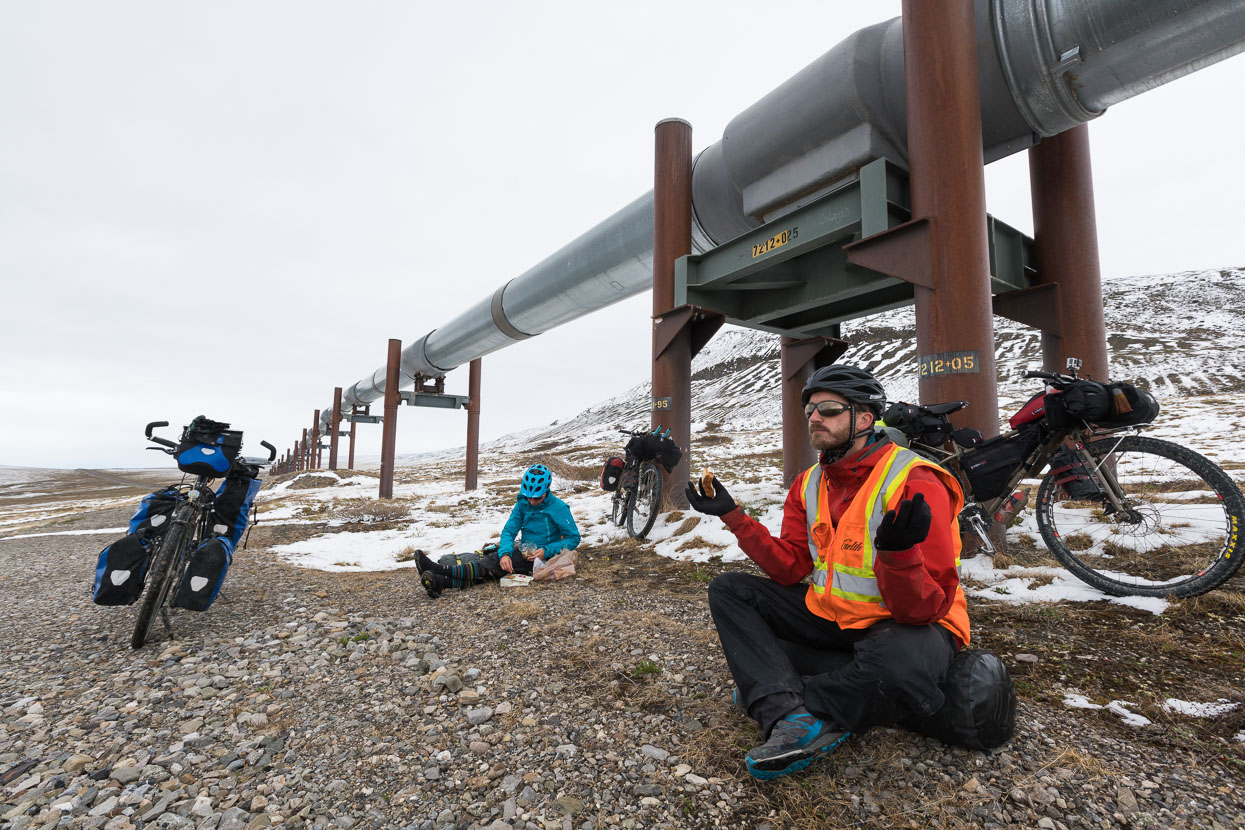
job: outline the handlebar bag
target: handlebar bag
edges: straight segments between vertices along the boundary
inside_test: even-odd
[[[602,470],[600,478],[600,483],[601,489],[608,492],[612,492],[618,489],[625,463],[622,458],[614,457],[610,457],[605,463]]]
[[[1105,385],[1090,380],[1076,380],[1064,389],[1061,398],[1064,409],[1069,416],[1089,422],[1096,422],[1106,416],[1111,410],[1111,397]]]
[[[627,448],[640,462],[655,461],[659,463],[669,471],[675,467],[681,459],[683,450],[670,438],[649,434],[634,436],[628,441]]]
[[[230,473],[217,491],[209,527],[213,534],[228,538],[234,549],[238,547],[249,523],[254,503],[262,484],[261,480],[250,475],[250,470],[241,469],[247,465],[238,465]]]
[[[485,550],[481,551],[462,553],[451,553],[440,556],[437,561],[440,565],[447,567],[460,567],[458,573],[462,575],[464,580],[470,578],[470,585],[477,585],[487,581],[487,577],[491,575],[495,578],[499,578],[500,570],[498,564],[497,549],[498,545],[485,545]],[[462,588],[468,587],[465,581],[455,586]]]
[[[208,610],[218,595],[232,560],[233,546],[227,537],[216,537],[203,542],[191,555],[190,560],[175,590],[171,602],[172,606],[200,612]]]
[[[135,602],[141,593],[149,563],[149,553],[143,540],[137,535],[127,535],[104,549],[99,555],[92,588],[93,603],[106,606],[130,605]]]
[[[145,544],[163,534],[175,508],[181,499],[180,490],[171,487],[156,491],[143,498],[138,509],[130,520],[128,528],[131,535],[137,535]]]
[[[1019,431],[987,440],[974,449],[964,454],[961,460],[962,467],[970,482],[974,498],[980,503],[999,496],[1006,488],[1009,480],[1019,464],[1023,462],[1037,446],[1040,441],[1040,430],[1027,426]]]
[[[240,453],[242,441],[242,431],[225,430],[215,434],[187,428],[176,448],[174,454],[180,470],[188,474],[213,478],[225,476]]]
[[[1160,406],[1152,394],[1129,383],[1118,382],[1107,385],[1111,403],[1110,410],[1106,416],[1097,421],[1100,425],[1115,426],[1133,426],[1151,423],[1159,414]]]

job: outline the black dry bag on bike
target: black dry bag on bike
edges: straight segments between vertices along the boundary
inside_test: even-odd
[[[609,492],[617,491],[625,464],[623,459],[616,457],[611,457],[605,463],[602,470],[600,478],[600,485],[602,490]]]
[[[1115,427],[1122,426],[1136,426],[1150,423],[1158,416],[1160,409],[1158,402],[1149,392],[1139,389],[1133,384],[1122,382],[1110,383],[1107,388],[1110,396],[1111,408],[1108,414],[1097,422],[1101,425]]]
[[[262,483],[260,479],[251,476],[248,470],[241,470],[234,468],[217,491],[209,528],[213,534],[228,538],[235,551],[240,543],[249,523],[254,502]]]
[[[224,476],[228,472],[241,449],[242,435],[240,431],[229,430],[230,424],[211,420],[199,415],[184,430],[174,453],[179,469],[186,474],[215,478]]]
[[[961,465],[970,482],[974,498],[979,502],[990,500],[1003,493],[1016,467],[1026,459],[1040,441],[1040,431],[1031,425],[1016,432],[987,440],[961,457]]]
[[[135,602],[142,590],[149,562],[149,552],[145,543],[138,535],[127,535],[104,549],[99,555],[92,590],[92,599],[96,604],[106,606],[129,605]]]
[[[166,488],[152,493],[143,498],[138,509],[129,521],[129,533],[140,537],[145,541],[160,537],[167,528],[174,509],[180,500],[180,491],[176,488]]]
[[[191,554],[190,561],[175,590],[171,602],[171,606],[196,611],[206,611],[218,595],[232,560],[233,546],[227,537],[217,537],[204,542]]]

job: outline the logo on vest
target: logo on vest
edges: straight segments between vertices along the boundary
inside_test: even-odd
[[[843,544],[843,550],[847,552],[860,552],[864,550],[863,542],[852,539],[846,539]]]

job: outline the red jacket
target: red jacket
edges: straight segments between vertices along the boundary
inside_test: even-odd
[[[951,607],[959,581],[949,520],[934,520],[927,539],[906,551],[878,551],[874,569],[880,592],[894,619],[903,624],[923,625],[941,620]],[[793,483],[786,500],[780,537],[774,538],[767,528],[737,508],[722,518],[736,536],[743,551],[770,577],[782,585],[794,585],[813,572],[801,487],[803,475]],[[876,442],[830,465],[822,465],[824,480],[828,484],[831,520],[837,524],[882,453],[875,452],[889,442]],[[948,515],[953,501],[945,486],[928,469],[916,467],[909,475],[902,496],[907,499],[921,492],[935,517]]]

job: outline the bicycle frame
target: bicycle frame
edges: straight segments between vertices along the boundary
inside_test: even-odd
[[[1090,441],[1120,433],[1125,430],[1098,430],[1082,426],[1059,429],[1042,428],[1048,432],[1046,437],[1015,470],[998,496],[980,503],[975,497],[971,484],[963,470],[963,459],[972,451],[950,441],[952,451],[912,441],[909,448],[948,470],[957,478],[965,495],[965,507],[960,516],[980,538],[987,552],[992,553],[996,550],[987,536],[995,513],[1002,508],[1023,479],[1039,477],[1053,455],[1066,445],[1069,439],[1073,440],[1073,448],[1084,465],[1098,474],[1111,509],[1121,511],[1126,509],[1121,489],[1110,465],[1105,463],[1110,455],[1104,456],[1100,464],[1084,449]]]

